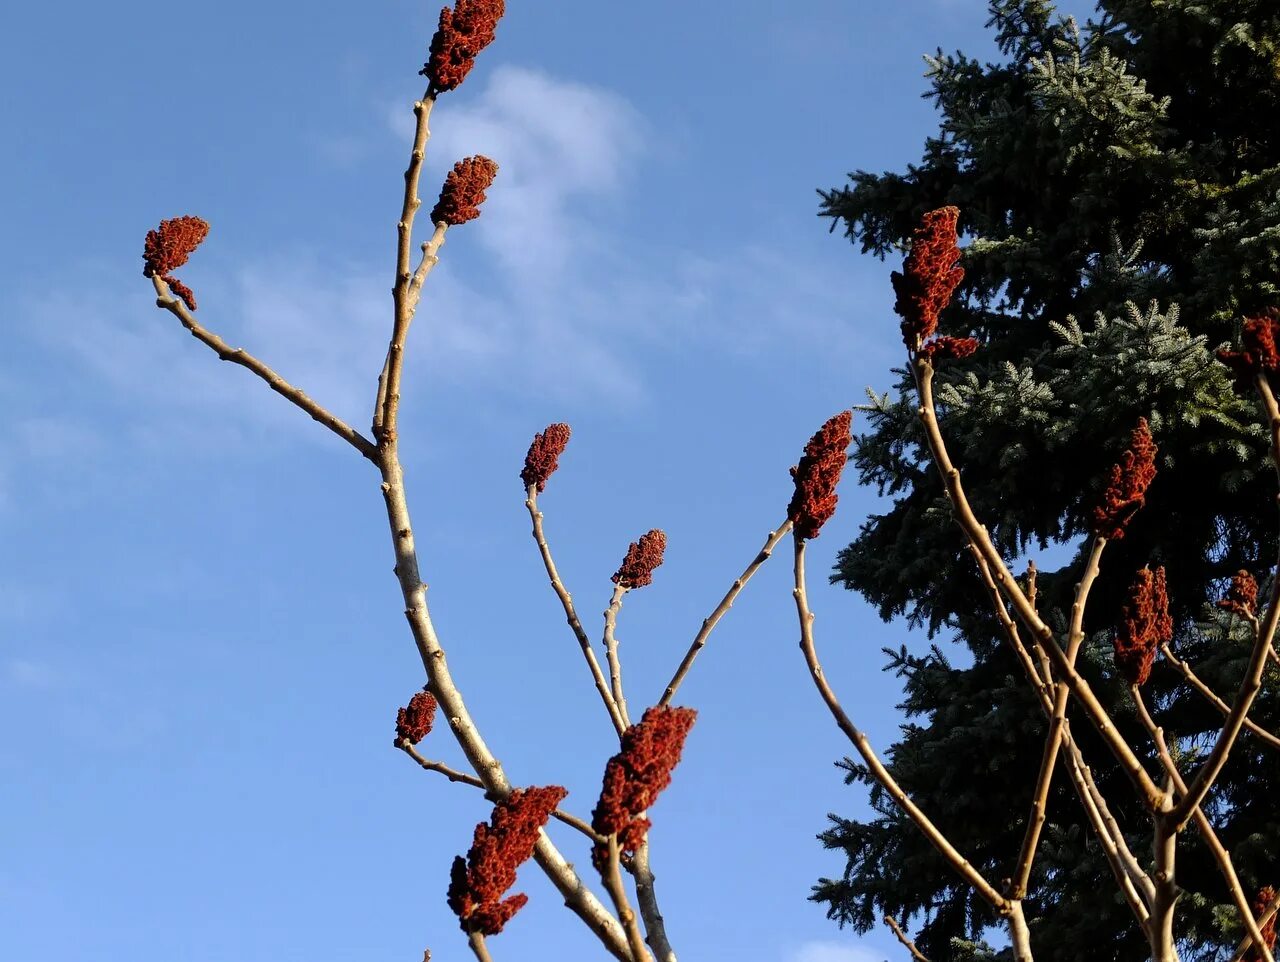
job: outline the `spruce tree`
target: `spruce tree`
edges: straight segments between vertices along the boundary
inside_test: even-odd
[[[942,125],[906,173],[853,173],[850,186],[822,192],[822,208],[864,252],[896,257],[925,210],[959,206],[968,243],[963,287],[941,321],[942,333],[980,338],[980,352],[948,364],[938,379],[944,425],[975,505],[1007,559],[1024,558],[1059,543],[1081,548],[1106,471],[1139,416],[1147,417],[1160,446],[1160,476],[1127,537],[1111,547],[1091,602],[1083,669],[1117,716],[1133,718],[1125,683],[1113,666],[1110,640],[1129,577],[1146,563],[1166,566],[1178,647],[1224,692],[1236,686],[1247,647],[1214,603],[1235,571],[1272,572],[1277,546],[1266,434],[1213,351],[1238,336],[1240,318],[1280,304],[1280,4],[1265,0],[1101,0],[1093,20],[1079,26],[1044,0],[993,0],[989,20],[1003,58],[986,64],[960,53],[930,56],[928,77]],[[891,755],[893,772],[971,861],[993,877],[1013,863],[1022,832],[1004,814],[1027,812],[1035,770],[1045,725],[1001,639],[984,590],[924,448],[906,371],[888,393],[872,395],[853,457],[862,480],[894,500],[840,554],[833,579],[866,596],[886,620],[897,616],[964,647],[889,651],[890,667],[904,680],[907,724]],[[848,855],[843,878],[820,880],[813,895],[836,920],[866,931],[886,913],[913,919],[920,948],[935,962],[996,957],[981,939],[992,918],[874,784],[870,820],[833,817],[822,841]],[[1028,905],[1038,958],[1141,958],[1144,942],[1113,886],[1066,780],[1056,788]],[[1225,775],[1211,816],[1249,887],[1280,883],[1280,805],[1268,787],[1280,774],[1277,755],[1245,738]],[[1191,851],[1180,870],[1185,959],[1208,959],[1239,936],[1224,888],[1205,858]],[[1161,660],[1151,680],[1161,723],[1183,752],[1196,753],[1221,719]],[[1105,752],[1081,740],[1137,852],[1149,846],[1128,788]],[[1084,560],[1078,549],[1072,562],[1037,576],[1042,610],[1063,623]],[[1273,732],[1280,721],[1280,699],[1273,672],[1254,717]],[[859,764],[844,760],[850,781],[869,782]]]

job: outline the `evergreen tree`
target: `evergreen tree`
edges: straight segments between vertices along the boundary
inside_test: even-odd
[[[939,50],[927,72],[942,126],[906,173],[853,173],[850,186],[823,193],[822,213],[839,221],[864,252],[895,257],[925,211],[955,204],[966,235],[965,280],[939,329],[983,341],[977,355],[948,363],[937,375],[944,428],[978,515],[1011,561],[1060,541],[1082,548],[1106,473],[1139,416],[1147,417],[1160,448],[1160,475],[1125,539],[1109,545],[1091,601],[1082,669],[1118,717],[1133,717],[1125,684],[1112,665],[1110,638],[1132,572],[1145,564],[1166,565],[1178,647],[1222,693],[1235,690],[1248,646],[1213,603],[1236,570],[1270,573],[1276,553],[1274,481],[1251,397],[1237,394],[1213,350],[1238,336],[1240,318],[1280,304],[1280,5],[1273,0],[1101,0],[1095,17],[1081,28],[1045,0],[992,0],[990,22],[1004,59],[994,64]],[[861,479],[894,499],[840,554],[833,580],[865,595],[882,613],[963,642],[969,657],[890,651],[890,666],[904,680],[909,721],[891,754],[893,773],[971,861],[995,878],[1015,862],[1045,725],[1001,636],[981,582],[924,449],[910,377],[904,369],[893,391],[873,397],[854,457]],[[849,857],[844,878],[820,880],[813,895],[835,919],[866,931],[886,912],[915,919],[919,946],[933,961],[994,958],[980,938],[992,918],[873,784],[871,820],[833,819],[822,840]],[[1068,784],[1057,784],[1028,905],[1037,959],[1139,958],[1145,943],[1115,889]],[[1266,787],[1280,777],[1277,755],[1248,737],[1240,742],[1209,811],[1248,888],[1280,883],[1280,805]],[[1225,889],[1206,857],[1192,848],[1179,866],[1185,959],[1206,959],[1240,935]],[[1186,754],[1202,750],[1221,719],[1161,660],[1151,682],[1161,723]],[[1137,852],[1149,850],[1142,819],[1123,776],[1080,727],[1082,744]],[[1042,610],[1064,623],[1084,555],[1038,578]],[[1265,728],[1280,728],[1280,699],[1273,674],[1254,712]],[[861,766],[846,759],[849,781],[870,782]]]

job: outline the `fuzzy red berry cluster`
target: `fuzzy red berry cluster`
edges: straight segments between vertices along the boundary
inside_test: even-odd
[[[526,490],[532,485],[539,494],[544,490],[548,479],[558,467],[558,458],[565,450],[571,435],[570,425],[564,423],[555,423],[550,425],[542,432],[536,434],[528,450],[520,477]]]
[[[1259,918],[1265,913],[1276,896],[1275,889],[1269,885],[1260,889],[1257,893],[1253,907],[1255,918]],[[1276,942],[1276,917],[1274,913],[1267,922],[1259,926],[1260,932],[1268,949],[1274,949]],[[1264,956],[1261,950],[1251,943],[1245,954],[1241,956],[1241,962],[1263,962]]]
[[[1258,593],[1258,583],[1247,570],[1242,569],[1234,575],[1225,597],[1217,603],[1217,607],[1226,610],[1243,617],[1250,617],[1255,613]]]
[[[1221,349],[1217,353],[1217,357],[1233,371],[1237,387],[1246,388],[1257,374],[1273,372],[1280,368],[1280,353],[1277,349],[1277,336],[1280,332],[1280,311],[1271,309],[1258,316],[1245,318],[1243,323],[1241,352]]]
[[[446,177],[437,202],[431,213],[431,222],[456,226],[479,217],[481,205],[486,198],[485,192],[492,184],[499,166],[489,158],[482,156],[474,156],[458,161]]]
[[[660,792],[670,784],[672,771],[679,762],[685,740],[696,718],[696,710],[655,705],[647,709],[639,723],[631,726],[622,734],[621,751],[610,759],[606,765],[601,794],[593,815],[592,828],[602,836],[616,836],[622,852],[633,853],[643,841],[651,822],[640,815],[651,807]],[[593,849],[593,863],[602,871],[608,856],[608,847],[597,844]]]
[[[1173,622],[1169,613],[1165,569],[1159,566],[1154,572],[1145,567],[1140,570],[1131,586],[1128,599],[1122,607],[1120,629],[1113,641],[1115,664],[1131,685],[1141,686],[1147,682],[1158,648],[1173,638]]]
[[[495,936],[519,909],[527,903],[527,896],[520,894],[502,898],[515,881],[518,867],[532,856],[540,831],[568,792],[558,785],[515,790],[495,805],[490,821],[476,826],[472,845],[465,860],[460,855],[453,860],[447,898],[449,906],[459,918],[463,931]]]
[[[172,272],[186,263],[190,255],[204,241],[209,231],[209,224],[197,216],[184,215],[180,217],[161,221],[159,228],[148,232],[144,244],[144,277],[158,276],[193,312],[198,307],[192,290],[173,276]]]
[[[907,348],[929,358],[963,357],[973,353],[978,345],[976,339],[944,337],[928,342],[937,330],[940,312],[946,307],[964,275],[964,270],[958,265],[962,254],[957,244],[958,207],[948,206],[926,213],[919,228],[913,232],[912,245],[901,272],[892,272],[891,279],[896,296],[894,308],[902,319],[901,330]]]
[[[806,540],[817,537],[821,528],[834,513],[838,500],[836,489],[847,460],[847,450],[852,440],[851,433],[852,411],[843,411],[826,421],[805,446],[805,452],[798,465],[790,469],[795,483],[795,491],[788,507],[788,518],[792,521],[796,537]]]
[[[1154,442],[1146,419],[1141,417],[1131,435],[1130,444],[1117,464],[1112,467],[1108,484],[1100,504],[1093,511],[1093,530],[1099,535],[1113,540],[1124,538],[1124,530],[1129,521],[1145,503],[1145,494],[1156,474],[1155,459],[1158,449]]]
[[[431,87],[438,92],[453,90],[460,85],[470,71],[478,54],[495,39],[496,26],[506,10],[504,0],[457,0],[453,8],[446,7],[441,10],[438,27],[431,41],[428,60],[419,73],[429,79]]]
[[[402,740],[417,745],[431,732],[437,707],[437,701],[430,692],[424,690],[415,693],[406,707],[402,707],[398,710],[396,722],[397,745]]]
[[[652,581],[654,570],[663,563],[666,544],[666,534],[657,528],[645,533],[637,542],[632,542],[620,567],[611,579],[616,584],[627,589],[637,588],[649,585]]]

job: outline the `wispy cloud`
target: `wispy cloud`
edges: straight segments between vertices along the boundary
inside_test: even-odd
[[[49,665],[32,660],[15,658],[8,660],[4,667],[4,677],[8,682],[16,687],[33,690],[46,690],[54,686],[58,677],[56,671]]]
[[[442,167],[465,155],[483,154],[499,162],[500,172],[477,232],[502,265],[502,274],[528,290],[554,290],[574,260],[597,248],[602,227],[586,205],[617,193],[642,156],[647,121],[624,99],[603,89],[559,80],[539,71],[509,66],[496,70],[478,99],[455,108],[450,100],[443,99],[437,113],[439,132],[430,148]],[[396,113],[398,132],[407,134],[404,111]]]
[[[869,949],[831,941],[810,941],[802,944],[786,957],[786,962],[884,962],[883,954]]]
[[[770,353],[780,342],[836,343],[829,335],[847,312],[850,299],[782,245],[749,242],[715,255],[697,255],[667,241],[660,251],[625,228],[638,168],[646,156],[649,124],[634,106],[610,91],[511,66],[496,70],[471,99],[453,94],[438,106],[423,196],[427,205],[452,160],[474,153],[490,154],[502,165],[480,220],[452,231],[424,295],[414,333],[409,369],[467,390],[632,405],[646,398],[645,356],[686,350],[695,342],[723,353]],[[76,273],[81,282],[33,302],[26,318],[33,336],[66,362],[110,389],[101,415],[119,417],[113,437],[123,431],[143,445],[229,446],[266,431],[323,439],[308,420],[269,397],[251,375],[219,364],[169,317],[153,308],[136,275],[121,277],[90,268]],[[200,296],[201,318],[233,344],[253,352],[357,428],[367,428],[391,313],[385,264],[293,247],[267,260],[219,269],[208,260],[189,269]],[[50,451],[92,443],[91,433],[73,423],[31,420],[14,428],[25,452]],[[386,114],[388,134],[406,141],[411,114],[401,108]]]

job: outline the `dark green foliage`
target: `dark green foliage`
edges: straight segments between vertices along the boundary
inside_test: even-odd
[[[1078,28],[1042,0],[995,0],[990,21],[1004,57],[997,65],[938,51],[927,73],[942,126],[907,173],[852,173],[850,187],[823,192],[823,209],[863,250],[895,259],[924,211],[955,204],[967,237],[964,283],[940,322],[942,333],[982,339],[978,355],[943,365],[936,382],[942,425],[975,511],[1011,561],[1063,541],[1076,548],[1072,563],[1040,576],[1041,611],[1061,619],[1080,571],[1092,508],[1137,418],[1146,416],[1159,447],[1158,475],[1125,538],[1108,545],[1086,623],[1085,673],[1144,752],[1147,747],[1110,660],[1111,627],[1133,572],[1144,564],[1166,565],[1178,646],[1228,698],[1244,669],[1244,642],[1224,640],[1228,622],[1205,614],[1235,570],[1246,568],[1263,578],[1276,554],[1275,480],[1254,397],[1237,395],[1212,351],[1238,336],[1240,317],[1280,302],[1280,5],[1273,0],[1101,0],[1096,20]],[[873,399],[853,456],[861,479],[894,499],[840,555],[834,579],[865,595],[885,617],[955,634],[971,654],[972,667],[953,667],[938,649],[922,659],[895,652],[889,665],[905,678],[908,724],[890,754],[895,774],[976,865],[997,882],[1012,870],[1046,727],[990,612],[988,599],[922,443],[911,378],[899,370],[893,390]],[[834,820],[822,839],[850,856],[844,879],[822,881],[814,894],[838,920],[866,930],[886,911],[923,926],[920,948],[935,961],[984,958],[979,942],[990,916],[873,785],[871,821]],[[1141,957],[1141,940],[1064,778],[1056,787],[1029,903],[1037,959],[1119,959]],[[1214,796],[1211,813],[1247,887],[1280,883],[1279,808],[1264,786],[1280,772],[1280,758],[1246,735]],[[1207,958],[1236,934],[1223,885],[1193,839],[1180,857],[1182,958]],[[1147,693],[1160,721],[1185,753],[1205,752],[1220,719],[1159,660]],[[1074,728],[1138,853],[1149,851],[1149,828],[1128,787],[1081,720]],[[1254,717],[1273,731],[1280,726],[1280,700],[1268,686]],[[851,780],[866,781],[858,765],[847,764]]]

